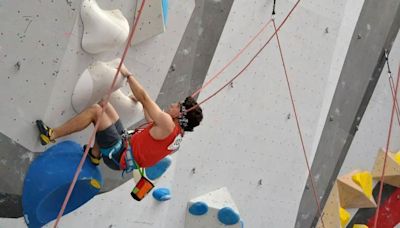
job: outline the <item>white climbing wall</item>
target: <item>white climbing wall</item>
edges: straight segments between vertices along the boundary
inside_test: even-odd
[[[294,227],[297,211],[308,173],[306,168],[277,45],[275,38],[236,81],[203,106],[205,118],[201,126],[192,133],[187,134],[178,153],[173,155],[174,163],[158,182],[158,186],[171,188],[172,200],[160,203],[148,196],[141,202],[133,201],[129,195],[134,182],[129,181],[113,191],[98,196],[61,220],[60,227],[129,227],[184,228],[187,203],[190,199],[225,186],[229,189],[246,227]],[[1,119],[0,131],[30,150],[41,151],[33,121],[41,117],[51,125],[59,124],[76,114],[71,106],[72,91],[81,73],[94,61],[109,61],[122,55],[122,47],[100,55],[89,55],[80,47],[83,28],[79,13],[80,1],[63,1],[43,0],[18,5],[8,1],[0,1],[0,15],[19,15],[18,20],[10,22],[0,35],[0,70],[3,74],[0,85]],[[302,1],[279,33],[308,156],[312,159],[324,122],[327,113],[357,16],[363,1],[329,0]],[[171,0],[168,25],[165,32],[130,48],[126,63],[138,76],[153,98],[156,98],[194,6],[194,1]],[[346,173],[354,169],[370,170],[379,147],[385,146],[391,97],[385,73],[383,73],[340,173]],[[272,0],[254,0],[250,5],[248,1],[234,1],[232,8],[206,78],[210,78],[229,61],[262,26],[269,18],[272,8]],[[241,70],[273,32],[271,24],[248,50],[200,95],[199,100],[203,100]],[[97,0],[102,9],[120,9],[131,25],[132,18],[136,8],[134,1],[115,1]],[[278,0],[276,21],[278,26],[296,1],[292,0]],[[400,58],[400,38],[397,38],[391,53],[391,66],[395,76]],[[0,227],[26,227],[21,219],[0,219]],[[84,143],[91,129],[69,137]],[[393,148],[400,149],[397,141],[393,141]],[[395,137],[399,136],[399,129],[395,128]]]
[[[4,74],[0,87],[2,110],[0,131],[23,146],[33,151],[44,151],[37,139],[37,130],[33,123],[37,119],[42,119],[51,126],[59,125],[76,114],[71,105],[71,96],[76,83],[80,76],[89,65],[97,61],[107,62],[122,56],[124,45],[118,47],[113,50],[95,55],[86,53],[81,47],[83,31],[83,25],[80,15],[81,1],[69,1],[57,2],[50,0],[18,5],[8,2],[1,2],[0,14],[19,19],[10,23],[6,29],[2,29],[0,44],[1,62],[0,69]],[[140,35],[142,42],[130,48],[125,63],[130,70],[137,74],[137,78],[147,89],[152,98],[156,98],[166,75],[194,7],[194,1],[186,1],[182,3],[170,2],[171,6],[168,28],[164,33],[152,26],[153,32],[147,31],[145,35]],[[119,9],[127,19],[131,27],[134,14],[138,9],[135,1],[127,1],[117,0],[113,1],[97,0],[98,5],[104,10]],[[88,134],[93,130],[89,127],[88,130],[69,137],[86,144]],[[155,10],[162,19],[162,15],[157,4],[145,6],[144,11]],[[146,13],[142,22],[154,26],[151,21],[152,14]],[[138,29],[146,30],[143,24],[139,22]],[[154,24],[165,24],[160,20],[155,20]]]
[[[83,25],[80,15],[81,1],[69,1],[57,2],[51,0],[34,2],[27,4],[14,4],[10,2],[0,2],[0,18],[17,18],[17,21],[10,21],[9,24],[2,22],[7,28],[1,29],[0,40],[0,69],[4,74],[0,88],[2,108],[0,131],[30,150],[39,152],[45,149],[39,145],[34,120],[41,118],[53,126],[64,122],[75,114],[71,104],[71,96],[77,81],[84,70],[91,64],[97,61],[107,62],[122,56],[123,46],[107,52],[95,55],[88,54],[81,47]],[[130,70],[136,74],[138,79],[148,91],[152,98],[156,98],[166,75],[194,7],[194,1],[187,1],[183,2],[173,1],[169,2],[168,30],[162,33],[156,26],[161,23],[164,30],[164,23],[160,14],[159,3],[150,4],[154,0],[149,0],[144,10],[143,22],[138,25],[138,36],[141,42],[135,42],[134,46],[130,47],[125,63]],[[153,225],[161,218],[165,216],[166,207],[160,207],[158,203],[152,202],[150,198],[138,203],[131,198],[130,193],[134,185],[131,180],[115,191],[100,195],[79,210],[65,218],[61,221],[60,226],[73,226],[80,227],[84,223],[90,227],[112,226],[119,223],[119,228],[131,223],[138,226]],[[97,0],[103,10],[119,9],[132,26],[132,19],[138,8],[135,1],[127,1],[117,0],[113,1]],[[0,219],[0,227],[25,227],[23,219]],[[78,141],[83,144],[87,142],[88,136],[92,129],[90,128],[83,132],[66,137]],[[167,172],[170,176],[160,178],[159,183],[170,183],[172,179],[171,172]],[[102,220],[98,220],[100,214],[105,215]],[[158,14],[149,13],[153,8]],[[154,16],[162,20],[153,20]],[[149,31],[147,27],[152,27],[153,31]],[[122,203],[126,208],[121,210]],[[139,34],[143,30],[147,34]],[[100,206],[103,211],[99,211]],[[82,217],[86,217],[85,222]]]
[[[293,227],[307,176],[307,171],[295,123],[276,40],[274,39],[237,81],[233,83],[233,87],[227,87],[220,94],[204,105],[205,118],[202,126],[185,140],[179,153],[176,175],[179,179],[174,183],[173,193],[180,198],[172,200],[168,217],[179,218],[185,207],[185,201],[195,196],[203,194],[225,185],[230,191],[240,212],[245,227]],[[328,77],[341,23],[343,18],[346,1],[302,1],[279,33],[304,138],[305,146],[310,156],[320,114],[327,88],[336,85],[328,84]],[[269,18],[272,7],[272,1],[256,1],[250,4],[244,1],[235,1],[233,5],[208,73],[208,80],[230,60],[261,27]],[[271,25],[266,32],[230,67],[201,94],[199,99],[202,100],[241,70],[267,39],[273,30]],[[278,1],[276,22],[279,24],[292,7],[295,1]],[[183,220],[167,219],[164,227],[181,227]],[[196,168],[196,173],[191,173],[192,168]]]

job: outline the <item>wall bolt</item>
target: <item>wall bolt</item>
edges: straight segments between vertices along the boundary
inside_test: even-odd
[[[176,65],[174,64],[172,64],[169,69],[169,72],[174,72],[176,69]]]
[[[230,87],[233,88],[233,82],[230,82]]]
[[[258,182],[259,187],[261,184],[262,186],[262,180],[261,178]]]
[[[329,116],[329,120],[331,123],[334,119],[332,115]]]
[[[329,28],[327,26],[325,29],[325,33],[328,34],[329,32]]]
[[[191,172],[193,173],[191,174],[195,174],[196,172],[196,168],[192,168]]]
[[[19,60],[14,66],[17,71],[19,71],[21,66]]]
[[[362,38],[361,34],[357,34],[357,39],[362,39]]]

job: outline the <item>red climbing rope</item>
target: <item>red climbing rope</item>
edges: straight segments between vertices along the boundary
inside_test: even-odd
[[[395,87],[394,83],[390,66],[389,61],[389,54],[387,50],[385,50],[385,58],[387,66],[388,71],[389,81],[390,85],[391,93],[395,102],[396,112],[396,114],[399,126],[400,126],[400,109],[398,104],[397,97],[395,95]]]
[[[205,88],[215,79],[229,66],[248,48],[253,42],[265,29],[271,22],[272,20],[270,19],[258,32],[233,58],[225,65],[209,80],[200,88],[195,92],[191,95],[193,97],[200,93]]]
[[[188,109],[186,112],[193,110],[201,105],[213,97],[229,85],[245,71],[255,59],[263,50],[269,43],[276,34],[286,22],[287,20],[294,10],[298,5],[300,1],[301,0],[298,0],[291,9],[277,29],[275,31],[269,38],[265,43],[253,57],[244,67],[243,69],[224,85],[219,89],[215,92],[196,105]],[[216,76],[215,76],[211,79],[201,88],[192,95],[192,97],[198,93],[198,91],[202,91],[209,84],[211,80],[213,80],[224,70],[225,70],[230,63],[226,65],[225,65],[220,72],[218,72]]]
[[[397,97],[397,93],[399,84],[400,72],[400,64],[399,66],[397,78],[396,87],[394,91],[394,97],[392,96],[393,98],[391,116],[389,126],[388,135],[387,140],[385,153],[384,160],[381,177],[380,178],[380,186],[379,190],[377,207],[375,215],[374,224],[374,228],[376,228],[378,220],[380,207],[381,203],[382,193],[383,192],[384,176],[389,148],[391,136],[393,122],[395,109]]]
[[[389,77],[389,81],[391,92],[391,94],[392,96],[395,101],[395,107],[396,115],[399,127],[400,125],[400,111],[397,99],[395,95],[395,87],[394,82],[392,77]]]
[[[128,38],[128,42],[127,42],[122,56],[112,83],[107,93],[107,95],[102,106],[102,110],[99,118],[101,118],[104,113],[105,109],[104,108],[104,104],[107,104],[114,87],[122,65],[126,56],[128,50],[131,44],[136,28],[144,7],[146,0],[143,0],[139,10],[137,20],[134,16],[133,21],[133,26]],[[85,150],[78,167],[75,173],[72,183],[71,183],[66,196],[63,203],[58,215],[55,223],[53,227],[56,228],[59,222],[59,221],[63,214],[75,185],[78,177],[88,153],[90,147],[88,146]],[[91,136],[90,135],[89,142],[86,144],[88,145],[92,145],[95,137],[95,134],[99,126],[100,121],[97,121]]]
[[[313,176],[311,170],[310,165],[308,160],[302,133],[300,126],[295,104],[291,88],[287,70],[283,55],[282,49],[278,33],[276,32],[276,37],[280,54],[281,59],[284,70],[285,75],[289,93],[293,110],[295,117],[297,128],[301,143],[302,148],[310,179],[313,191],[314,198],[316,202],[318,208],[318,212],[321,217],[321,223],[323,227],[325,227],[323,221],[322,212],[319,199],[318,199],[316,190]],[[274,19],[273,21],[273,25],[276,31],[276,26]]]
[[[397,97],[395,95],[395,87],[394,83],[390,66],[389,61],[389,53],[387,49],[385,49],[385,61],[387,66],[388,76],[391,92],[392,95],[395,102],[396,114],[399,126],[400,126],[400,111],[399,106],[397,101]]]
[[[188,112],[196,108],[210,99],[220,92],[224,88],[229,85],[246,70],[249,66],[261,52],[269,43],[275,35],[277,39],[280,53],[284,69],[288,87],[294,113],[296,118],[296,122],[303,151],[308,171],[312,186],[314,198],[316,202],[318,208],[318,212],[321,217],[321,223],[324,228],[323,216],[319,200],[317,196],[315,185],[306,152],[303,138],[294,101],[287,73],[286,67],[283,56],[278,35],[278,32],[281,28],[286,22],[289,17],[297,6],[301,0],[298,0],[283,21],[277,28],[275,22],[272,18],[272,20],[274,27],[274,32],[264,45],[263,45],[250,61],[245,65],[243,69],[224,85],[222,87],[199,103],[195,106],[187,110]],[[239,57],[242,53],[255,39],[265,28],[271,21],[271,19],[244,48],[227,64],[214,76],[202,87],[191,96],[193,97],[203,90],[206,87],[217,77],[235,60]]]

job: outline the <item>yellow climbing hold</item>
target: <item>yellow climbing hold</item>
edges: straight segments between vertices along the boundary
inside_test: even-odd
[[[352,177],[353,181],[361,187],[364,193],[368,198],[372,197],[372,176],[370,172],[366,171],[364,172],[359,172],[353,175]]]
[[[345,227],[345,225],[349,222],[350,218],[350,213],[346,210],[341,207],[339,209],[339,213],[340,217],[341,227]]]
[[[400,165],[400,151],[396,153],[394,157],[395,157],[395,161]]]
[[[368,226],[363,224],[355,224],[354,223],[353,228],[368,228]]]
[[[100,189],[101,186],[99,182],[95,179],[91,179],[90,183],[94,188],[99,189]]]

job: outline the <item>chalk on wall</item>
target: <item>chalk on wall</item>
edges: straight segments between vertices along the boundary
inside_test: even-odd
[[[358,169],[348,174],[342,176],[337,179],[337,183],[339,194],[340,201],[340,205],[344,208],[372,208],[376,207],[376,203],[372,196],[372,194],[369,196],[365,194],[363,189],[352,179],[354,175],[361,172]]]
[[[400,152],[396,153],[396,154],[389,152],[387,158],[385,171],[384,178],[384,183],[386,183],[396,187],[400,187],[400,165],[398,161],[397,162]],[[380,149],[377,156],[372,172],[372,175],[374,179],[380,179],[382,174],[383,165],[384,161],[385,153],[383,149]]]
[[[229,192],[226,187],[224,187],[217,190],[198,197],[193,199],[188,202],[188,206],[186,211],[185,224],[185,228],[209,228],[207,227],[222,228],[228,226],[234,228],[239,228],[243,227],[243,223],[240,219],[240,215],[238,210]]]
[[[82,47],[87,53],[95,54],[111,50],[119,46],[123,45],[128,37],[129,33],[129,24],[127,20],[123,15],[120,10],[104,10],[100,8],[95,0],[84,0],[82,3],[81,12],[81,16],[84,27],[83,35],[82,40]]]

